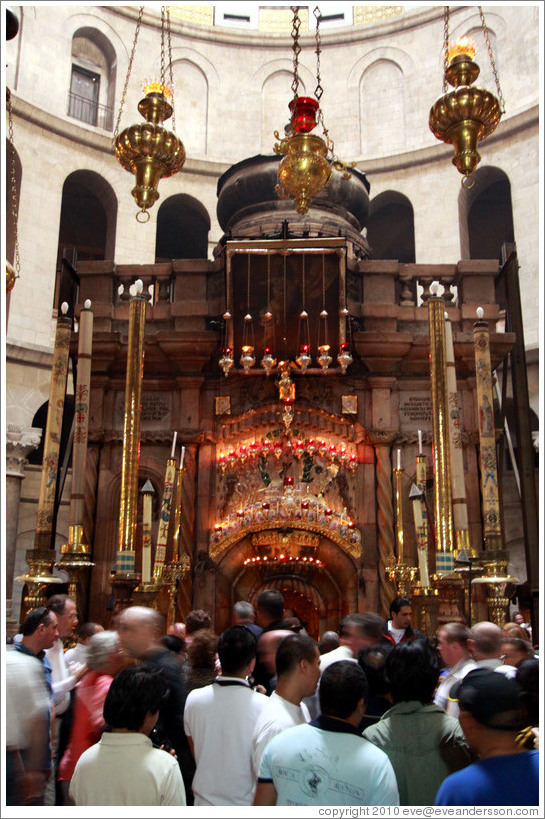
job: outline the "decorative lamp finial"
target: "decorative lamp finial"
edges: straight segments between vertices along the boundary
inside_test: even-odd
[[[63,302],[61,305],[61,312],[63,316],[67,314],[69,306],[67,302]]]
[[[484,314],[484,310],[483,308],[479,306],[476,311],[477,317],[479,321],[483,320]]]
[[[86,299],[84,303],[84,309],[88,310],[92,307],[91,306],[92,303],[90,299]]]

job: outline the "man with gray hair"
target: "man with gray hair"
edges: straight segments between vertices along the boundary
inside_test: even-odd
[[[249,602],[240,600],[236,602],[233,607],[233,625],[242,625],[252,632],[257,639],[263,631],[263,629],[255,623],[255,612],[253,607]]]
[[[128,656],[151,668],[161,669],[168,686],[168,694],[162,704],[156,728],[158,741],[166,747],[170,745],[175,751],[183,778],[186,791],[187,805],[193,805],[193,797],[191,785],[195,769],[194,761],[188,745],[183,722],[187,690],[180,669],[179,659],[159,641],[165,632],[164,618],[159,612],[153,609],[140,606],[133,606],[124,610],[119,617],[118,630],[121,642]]]

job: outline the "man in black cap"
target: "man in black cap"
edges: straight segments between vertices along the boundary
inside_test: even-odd
[[[451,689],[450,698],[458,701],[460,724],[471,748],[479,757],[478,761],[447,777],[439,789],[435,804],[439,806],[470,806],[479,805],[494,806],[539,805],[539,753],[534,750],[528,751],[516,744],[516,738],[524,719],[521,707],[520,687],[516,680],[486,668],[478,668],[470,672]]]

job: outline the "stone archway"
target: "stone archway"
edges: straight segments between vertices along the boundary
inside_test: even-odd
[[[259,592],[266,588],[279,588],[285,595],[285,606],[301,609],[300,619],[306,620],[308,633],[317,638],[327,629],[337,630],[340,619],[349,612],[358,610],[358,568],[356,559],[332,539],[301,528],[295,533],[295,540],[315,537],[317,544],[315,553],[320,559],[312,563],[294,559],[262,561],[251,561],[256,552],[252,533],[241,532],[239,539],[228,547],[216,560],[215,584],[216,616],[216,628],[220,632],[230,624],[233,603],[239,600],[247,600],[254,603]],[[281,538],[285,537],[286,529],[271,529],[272,534],[277,533]]]

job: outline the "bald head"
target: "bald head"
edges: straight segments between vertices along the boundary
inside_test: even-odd
[[[501,642],[504,635],[500,627],[492,622],[483,621],[474,625],[471,629],[471,636],[469,641],[469,646],[475,660],[494,659],[499,659],[501,652]]]
[[[144,655],[153,645],[157,644],[160,638],[164,633],[164,620],[161,614],[153,609],[140,606],[133,606],[123,611],[119,617],[118,630],[121,642],[128,655],[136,659],[142,659]]]
[[[276,651],[281,640],[285,637],[294,634],[290,630],[279,630],[266,631],[260,636],[257,648],[258,655],[258,659],[266,669],[269,674],[276,674]]]

